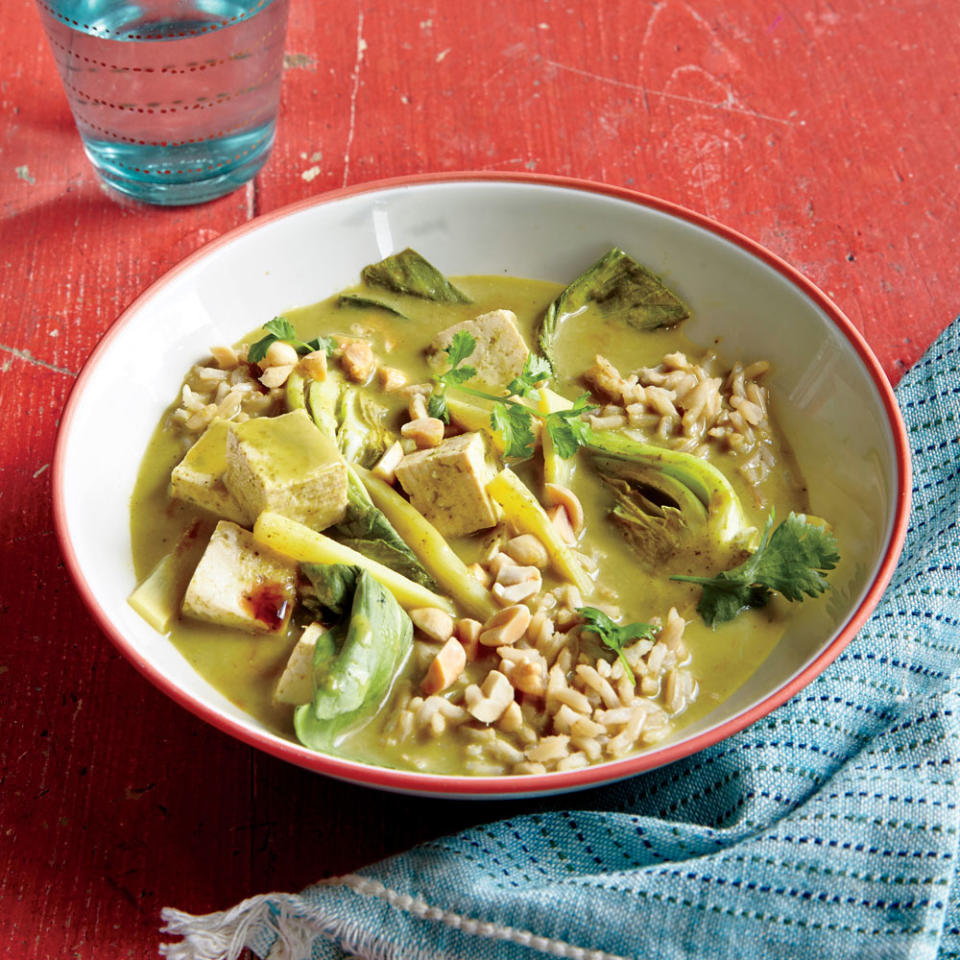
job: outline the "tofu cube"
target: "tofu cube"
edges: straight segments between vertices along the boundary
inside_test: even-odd
[[[486,486],[498,470],[488,458],[485,436],[478,431],[449,438],[436,447],[415,452],[404,457],[396,469],[396,476],[415,508],[445,536],[465,535],[494,526],[498,521],[496,507],[486,492]]]
[[[280,633],[287,628],[296,597],[297,564],[256,543],[250,532],[229,521],[220,521],[213,534],[187,588],[182,607],[185,616],[255,633]]]
[[[276,702],[297,705],[309,703],[313,696],[313,672],[314,658],[317,642],[324,630],[321,624],[314,622],[305,628],[291,654],[275,689],[274,698]]]
[[[219,420],[212,423],[187,452],[183,459],[172,471],[170,492],[172,496],[242,525],[250,525],[256,517],[249,515],[226,487],[223,477],[227,464],[227,443],[228,421]]]
[[[428,358],[432,366],[441,369],[447,366],[446,348],[450,345],[455,334],[461,331],[469,332],[476,341],[475,350],[464,364],[477,370],[471,381],[494,387],[504,387],[522,372],[529,350],[518,328],[516,315],[510,310],[498,309],[452,326],[440,332],[435,338],[428,349]]]
[[[266,510],[274,511],[319,531],[341,520],[345,513],[347,501],[347,467],[332,437],[317,429],[303,409],[297,409],[282,416],[255,418],[238,425],[230,424],[227,439],[225,485],[246,512],[254,517]]]

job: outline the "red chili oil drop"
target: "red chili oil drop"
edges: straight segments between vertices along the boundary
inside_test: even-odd
[[[268,581],[258,585],[251,594],[243,598],[255,619],[265,624],[272,630],[278,630],[285,621],[289,601],[287,593],[282,584]]]

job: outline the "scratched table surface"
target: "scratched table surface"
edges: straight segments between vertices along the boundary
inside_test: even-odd
[[[137,958],[157,955],[159,907],[168,904],[199,912],[226,907],[252,893],[292,888],[361,866],[424,839],[502,813],[503,807],[391,797],[313,776],[233,741],[166,699],[137,674],[96,628],[65,572],[52,523],[50,464],[61,411],[83,363],[122,309],[142,290],[202,244],[266,211],[348,184],[427,171],[533,171],[625,185],[695,209],[752,236],[804,272],[831,295],[866,337],[894,382],[956,314],[960,305],[960,87],[955,8],[932,0],[774,1],[519,0],[465,4],[426,0],[293,0],[277,145],[267,167],[248,187],[206,206],[164,210],[115,201],[98,185],[82,152],[38,18],[29,0],[6,0],[5,28],[0,34],[0,263],[0,398],[4,429],[0,463],[0,956],[15,958]]]

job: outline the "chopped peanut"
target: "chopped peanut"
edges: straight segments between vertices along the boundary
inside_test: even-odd
[[[544,697],[546,692],[546,677],[543,664],[531,661],[516,664],[511,674],[510,679],[515,688],[525,693],[539,697]]]
[[[462,673],[466,663],[466,654],[463,646],[456,638],[450,637],[432,661],[426,675],[421,684],[421,690],[426,695],[436,694],[445,689],[457,680]]]
[[[548,553],[545,547],[537,537],[531,534],[524,534],[511,538],[504,546],[504,551],[520,565],[544,568],[548,562]]]
[[[409,400],[408,409],[410,420],[414,421],[428,417],[428,411],[427,402],[424,395],[418,393],[412,395]]]
[[[310,352],[303,357],[300,362],[301,367],[306,374],[312,379],[321,381],[326,379],[327,375],[327,356],[325,351],[319,350]]]
[[[419,449],[438,447],[443,440],[444,430],[444,425],[442,421],[436,418],[428,417],[422,417],[408,422],[401,427],[401,435],[405,438],[413,440]]]
[[[294,364],[269,366],[260,377],[260,382],[270,389],[278,388],[284,384],[294,369]]]
[[[482,566],[478,563],[471,563],[467,568],[471,575],[475,578],[482,584],[488,588],[492,580],[491,579],[490,573]]]
[[[378,380],[382,389],[387,392],[394,392],[399,390],[407,384],[407,377],[404,372],[396,368],[384,366],[380,366],[377,372]]]
[[[481,688],[471,685],[465,692],[466,710],[482,723],[492,723],[499,719],[514,699],[514,689],[505,675],[498,671],[490,670]]]
[[[507,606],[518,604],[532,597],[540,591],[543,582],[538,578],[524,581],[508,586],[498,583],[493,584],[491,591],[498,601]]]
[[[552,507],[560,505],[565,508],[574,534],[578,534],[582,531],[584,523],[584,513],[582,505],[576,495],[567,487],[547,482],[544,486],[545,499],[548,505]]]
[[[372,375],[376,365],[376,361],[370,344],[363,340],[349,342],[343,346],[340,358],[340,364],[349,379],[361,383],[366,383]]]
[[[560,537],[567,546],[575,546],[577,539],[568,512],[564,506],[559,504],[548,509],[547,514],[557,531]]]
[[[444,643],[452,636],[454,628],[453,618],[447,613],[439,608],[427,607],[410,610],[409,615],[414,625],[425,635],[430,639],[437,642]]]
[[[265,371],[269,368],[296,365],[299,359],[297,352],[293,346],[278,340],[271,343],[259,363],[260,368]]]
[[[523,723],[523,716],[519,705],[514,699],[508,706],[497,722],[498,728],[507,734],[519,730]]]
[[[504,586],[509,586],[530,581],[541,580],[541,575],[539,569],[533,566],[502,565],[499,570],[496,577],[496,582]]]
[[[465,650],[467,658],[471,661],[477,659],[479,649],[479,637],[483,626],[479,621],[469,618],[463,618],[457,621],[455,628],[455,633]]]
[[[505,608],[487,620],[479,637],[479,643],[483,646],[495,647],[512,645],[522,637],[530,623],[531,613],[529,608],[521,604],[517,604]]]

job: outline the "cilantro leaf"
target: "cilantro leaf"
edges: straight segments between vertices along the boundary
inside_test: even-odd
[[[284,317],[280,315],[265,323],[263,328],[268,331],[267,335],[261,339],[248,346],[247,359],[249,363],[259,363],[265,356],[271,344],[278,341],[288,342],[300,355],[319,350],[324,350],[329,358],[333,355],[337,345],[333,337],[319,336],[309,342],[299,341],[293,324]]]
[[[283,316],[278,316],[264,324],[264,329],[280,340],[297,340],[296,331],[292,324]]]
[[[733,619],[743,610],[764,606],[775,591],[789,601],[801,601],[805,596],[816,597],[829,587],[824,572],[833,569],[839,560],[836,537],[829,529],[791,512],[787,519],[771,533],[774,517],[772,512],[767,522],[760,546],[748,559],[738,566],[709,578],[677,575],[670,579],[701,584],[703,590],[697,610],[710,627]]]
[[[474,367],[458,367],[450,370],[436,378],[442,383],[447,384],[459,385],[472,378],[477,373]]]
[[[635,622],[620,627],[604,612],[596,608],[587,606],[578,608],[577,612],[590,630],[598,635],[604,645],[616,653],[628,678],[635,685],[636,680],[624,653],[624,647],[632,642],[642,639],[653,639],[659,628],[652,624]]]
[[[305,353],[317,351],[322,351],[326,353],[327,357],[332,357],[337,347],[337,343],[333,337],[325,336],[318,336],[312,340],[308,341],[297,348],[298,352]]]
[[[458,367],[461,362],[471,356],[476,348],[476,340],[471,334],[464,330],[460,330],[454,334],[450,344],[445,351],[447,354],[452,368]]]
[[[490,420],[492,426],[503,438],[505,455],[509,458],[522,459],[529,459],[534,453],[535,438],[532,426],[532,417],[529,410],[517,404],[498,402],[493,407]]]
[[[265,357],[267,350],[271,344],[281,339],[272,333],[253,343],[248,347],[247,356],[248,363],[258,363]]]
[[[571,458],[580,447],[586,445],[591,439],[592,429],[588,423],[581,418],[583,414],[598,409],[589,403],[590,395],[585,393],[578,397],[571,409],[556,411],[545,416],[544,423],[558,456],[565,460]]]
[[[450,344],[445,350],[450,361],[451,367],[448,371],[434,378],[442,384],[460,385],[475,376],[476,370],[472,367],[461,367],[460,364],[472,354],[476,347],[476,340],[470,333],[461,330],[455,333]]]
[[[429,397],[428,404],[428,415],[441,420],[445,423],[450,423],[450,417],[446,397],[444,393],[434,393]]]
[[[527,357],[522,370],[520,376],[511,380],[506,388],[508,396],[515,396],[525,397],[540,386],[544,381],[549,379],[551,375],[550,363],[542,356],[530,353]]]

